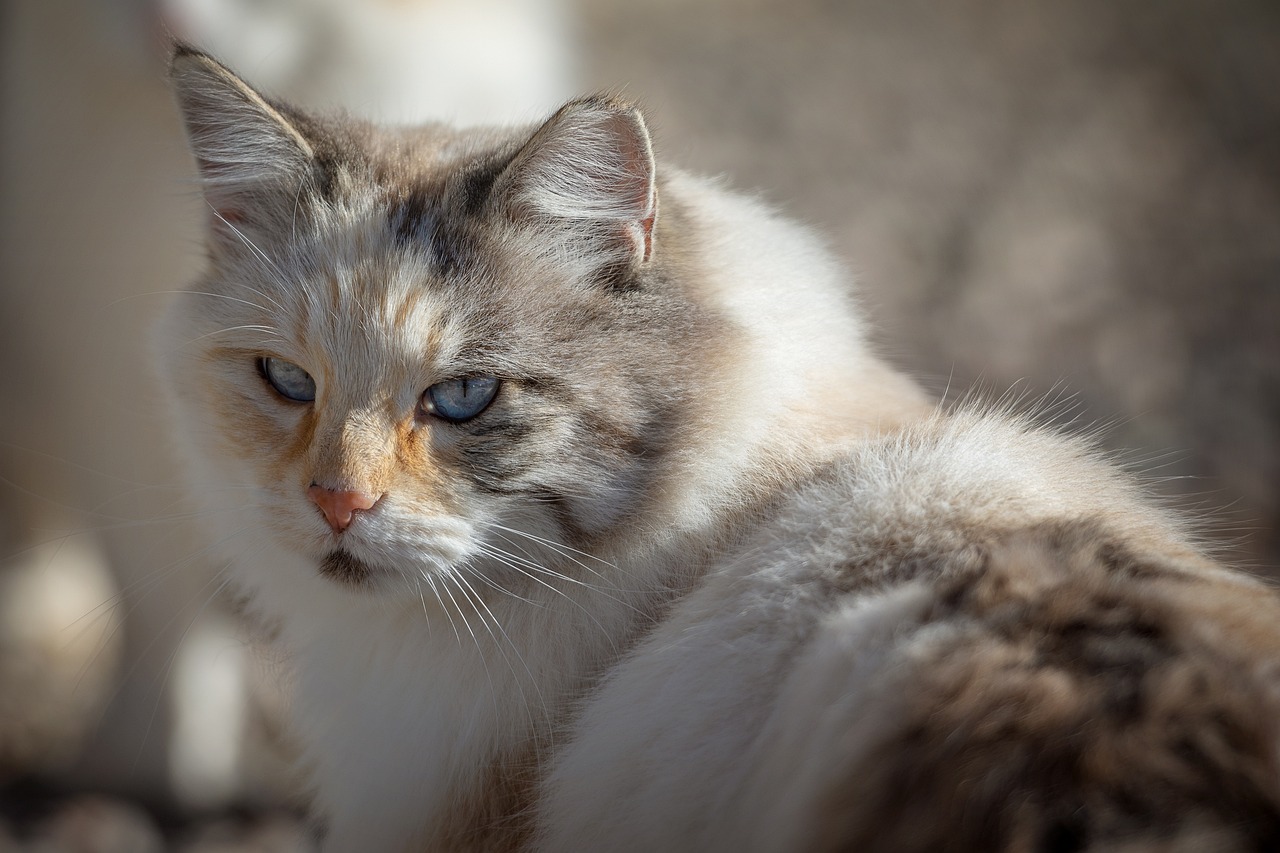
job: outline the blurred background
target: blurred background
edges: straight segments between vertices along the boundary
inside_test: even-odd
[[[1070,401],[1061,416],[1110,427],[1104,439],[1164,492],[1205,519],[1205,534],[1234,564],[1275,577],[1280,553],[1280,5],[1271,0],[954,0],[347,0],[9,0],[0,7],[0,649],[0,851],[286,850],[306,846],[278,708],[288,698],[285,663],[238,622],[216,566],[183,514],[151,372],[147,329],[166,299],[200,268],[200,201],[163,70],[167,31],[212,50],[265,90],[313,106],[392,120],[534,121],[574,94],[606,88],[642,103],[664,161],[726,178],[816,227],[856,273],[881,349],[938,393],[958,396],[971,386]]]

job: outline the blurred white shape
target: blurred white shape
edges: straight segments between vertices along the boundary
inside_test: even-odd
[[[462,124],[501,123],[542,117],[574,93],[574,38],[562,0],[163,0],[166,21],[175,34],[215,54],[263,90],[313,108],[340,108],[360,117],[408,123],[442,119]]]
[[[72,759],[84,736],[95,722],[114,680],[121,652],[120,615],[116,607],[116,588],[101,552],[89,537],[77,536],[48,542],[8,561],[0,573],[0,682],[6,689],[0,692],[0,770],[47,772]]]
[[[195,621],[178,649],[174,667],[171,697],[173,713],[169,758],[174,789],[181,803],[192,809],[210,809],[228,805],[241,790],[241,757],[248,709],[245,648],[228,620],[216,614]]]

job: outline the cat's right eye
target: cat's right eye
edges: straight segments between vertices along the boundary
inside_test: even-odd
[[[258,366],[262,375],[280,395],[287,399],[299,402],[310,402],[315,400],[316,388],[313,378],[299,366],[281,359],[265,357],[258,360]]]
[[[501,382],[494,376],[469,376],[444,381],[431,386],[423,393],[423,407],[427,413],[451,423],[462,423],[475,417],[487,408],[496,396]]]

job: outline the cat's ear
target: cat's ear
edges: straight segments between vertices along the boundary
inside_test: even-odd
[[[208,55],[183,45],[174,49],[169,72],[201,176],[205,196],[223,226],[234,227],[236,223],[265,214],[282,193],[293,199],[314,174],[316,156],[311,144],[291,121],[235,74]]]
[[[501,176],[499,194],[512,216],[536,220],[589,244],[590,251],[627,263],[647,262],[653,252],[653,235],[658,206],[653,155],[649,134],[640,111],[630,105],[610,99],[594,98],[569,103],[548,120],[529,140]]]

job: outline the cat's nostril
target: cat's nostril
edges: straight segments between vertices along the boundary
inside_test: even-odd
[[[381,495],[375,495],[357,490],[333,490],[313,483],[307,493],[309,498],[321,511],[330,527],[336,532],[343,532],[350,524],[356,511],[369,510],[381,499]]]

